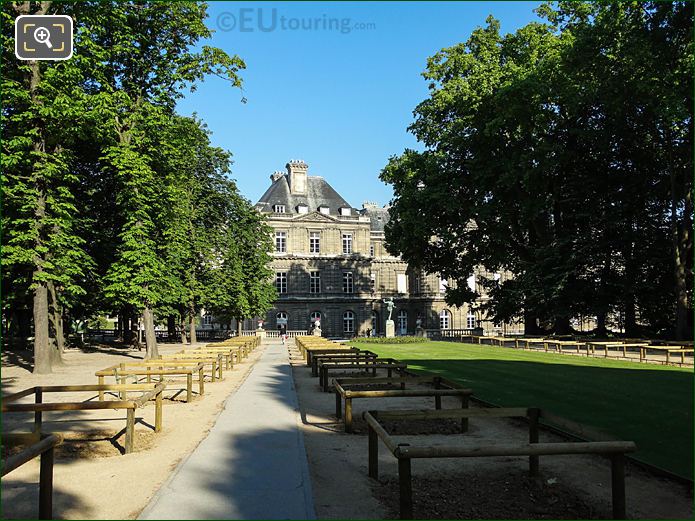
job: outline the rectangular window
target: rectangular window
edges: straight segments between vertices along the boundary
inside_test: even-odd
[[[468,329],[472,329],[476,328],[476,320],[475,315],[471,312],[470,311],[467,315],[467,327]]]
[[[351,254],[352,252],[352,234],[349,234],[346,233],[342,234],[342,240],[343,254]]]
[[[376,289],[376,275],[375,273],[371,273],[370,276],[370,288],[372,293],[375,293]]]
[[[320,272],[318,271],[311,271],[310,274],[310,293],[315,294],[320,293],[321,289],[321,285]]]
[[[397,273],[397,289],[398,293],[404,294],[407,292],[406,283],[406,275],[401,273]]]
[[[310,250],[309,248],[310,253],[320,253],[320,232],[310,232],[309,242]]]
[[[329,207],[323,206],[319,206],[319,212],[322,214],[326,215],[330,215],[330,211]]]
[[[285,205],[274,205],[274,212],[277,213],[285,213]]]
[[[439,293],[441,293],[442,294],[446,292],[447,284],[447,283],[446,279],[442,278],[440,278],[439,281]]]
[[[353,276],[352,272],[346,272],[344,273],[343,274],[343,292],[346,293],[353,293]]]
[[[350,208],[346,208],[342,207],[344,208],[340,208],[340,215],[343,216],[351,216],[351,210]]]
[[[287,293],[287,272],[276,272],[275,285],[278,293],[283,294]]]
[[[287,232],[276,232],[275,239],[276,252],[281,253],[285,253],[287,250]]]

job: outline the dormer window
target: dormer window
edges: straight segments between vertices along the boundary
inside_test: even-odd
[[[274,205],[274,213],[279,213],[283,214],[286,213],[286,209],[285,205],[281,205],[277,204],[279,205]]]
[[[322,206],[324,205],[318,207],[319,214],[320,213],[326,215],[330,215],[330,208],[327,206]]]
[[[351,208],[345,207],[341,207],[340,210],[340,215],[343,216],[351,216]]]
[[[297,212],[300,214],[307,214],[309,209],[308,205],[303,204],[299,204],[298,206],[297,204]]]

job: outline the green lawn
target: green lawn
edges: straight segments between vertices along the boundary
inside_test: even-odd
[[[430,342],[406,345],[384,344],[361,344],[356,340],[355,345],[377,352],[382,356],[396,358],[408,363],[410,368],[437,373],[463,383],[472,388],[479,398],[501,406],[536,406],[615,435],[622,439],[635,441],[639,447],[634,457],[688,478],[693,478],[693,370],[605,359],[531,352],[505,348],[446,342]]]

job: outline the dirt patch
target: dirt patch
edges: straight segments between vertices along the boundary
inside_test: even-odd
[[[389,434],[396,435],[417,435],[438,434],[445,435],[462,433],[461,421],[453,419],[435,419],[431,420],[410,420],[406,421],[394,420],[383,420],[379,422]],[[368,434],[368,428],[367,423],[361,418],[353,419],[353,434]]]
[[[412,479],[414,519],[596,519],[601,518],[593,507],[567,486],[555,483],[551,480],[532,479],[524,472],[517,470],[509,472],[491,472],[481,476],[477,473],[453,472],[443,476],[417,476]],[[372,481],[372,492],[386,507],[392,518],[399,518],[399,486],[397,478],[391,477],[376,482]]]

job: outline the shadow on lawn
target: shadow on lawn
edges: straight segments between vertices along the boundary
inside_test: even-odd
[[[590,366],[510,360],[402,359],[411,369],[433,372],[455,380],[473,389],[475,397],[502,406],[535,406],[614,435],[621,439],[635,441],[639,447],[634,457],[693,480],[693,372],[651,369],[641,365],[635,368]]]

